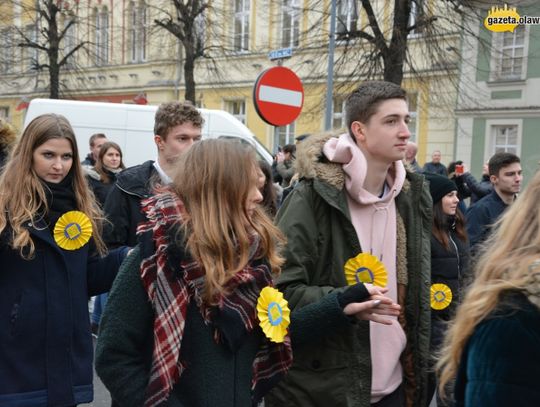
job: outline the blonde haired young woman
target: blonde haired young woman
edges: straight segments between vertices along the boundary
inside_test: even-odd
[[[16,145],[0,179],[0,264],[0,364],[0,406],[69,406],[92,401],[93,396],[92,383],[92,343],[87,303],[89,296],[108,291],[126,251],[122,248],[102,258],[91,254],[105,254],[105,247],[100,235],[101,214],[83,176],[73,129],[63,116],[48,114],[36,117],[27,127]]]
[[[449,331],[439,364],[440,370],[440,390],[444,389],[445,384],[456,377],[455,396],[456,406],[540,406],[540,391],[538,385],[540,374],[540,204],[540,171],[530,181],[528,186],[497,224],[495,231],[487,243],[476,267],[476,277],[465,298]]]

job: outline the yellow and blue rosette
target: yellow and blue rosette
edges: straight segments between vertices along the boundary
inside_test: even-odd
[[[261,290],[257,305],[257,311],[259,322],[259,324],[267,338],[271,341],[277,343],[282,343],[287,333],[287,329],[290,323],[290,310],[288,306],[288,302],[284,299],[283,294],[273,287],[267,286]]]
[[[361,253],[354,257],[349,259],[346,263],[344,268],[345,270],[345,275],[348,285],[353,285],[359,283],[369,283],[381,287],[386,287],[388,278],[387,271],[384,265],[377,257],[367,253]]]
[[[430,292],[431,304],[431,308],[438,310],[442,310],[448,307],[452,301],[452,297],[453,297],[451,289],[445,284],[440,283],[436,283],[431,285]]]
[[[66,250],[76,250],[85,245],[89,241],[93,231],[91,222],[87,215],[79,211],[70,211],[63,214],[58,220],[55,225],[53,234],[56,242],[60,247]]]

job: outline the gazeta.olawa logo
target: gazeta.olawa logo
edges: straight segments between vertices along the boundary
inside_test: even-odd
[[[506,31],[513,32],[518,25],[533,25],[540,24],[540,17],[520,16],[517,11],[516,7],[509,7],[506,3],[503,7],[493,6],[489,11],[487,16],[484,20],[484,26],[489,30],[495,32],[504,32]]]

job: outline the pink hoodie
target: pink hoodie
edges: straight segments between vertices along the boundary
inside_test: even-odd
[[[397,302],[396,251],[396,213],[395,198],[400,192],[404,182],[406,173],[403,163],[399,161],[394,162],[389,169],[383,195],[380,199],[363,188],[367,170],[367,162],[361,150],[352,140],[348,134],[344,134],[337,138],[333,138],[326,142],[323,148],[324,155],[332,162],[341,163],[345,174],[345,184],[351,220],[360,242],[363,251],[377,256],[384,264],[388,273],[388,296]],[[406,345],[406,336],[396,317],[391,326],[370,322],[370,334],[372,373],[371,403],[375,403],[395,390],[402,381],[402,368],[400,362],[400,356]]]

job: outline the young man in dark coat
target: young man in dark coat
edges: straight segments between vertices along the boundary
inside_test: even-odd
[[[140,207],[141,200],[152,195],[155,186],[169,184],[174,173],[175,164],[179,156],[191,147],[193,143],[200,140],[203,122],[203,118],[195,107],[191,103],[170,102],[160,105],[155,116],[154,138],[157,148],[158,156],[156,161],[149,160],[140,165],[126,169],[118,176],[115,186],[110,192],[105,203],[104,210],[110,223],[104,230],[104,239],[111,248],[123,245],[135,246],[137,242],[136,235],[136,229],[139,223],[144,220]]]
[[[492,226],[506,209],[515,199],[520,190],[523,177],[522,170],[519,157],[511,153],[501,152],[492,156],[488,164],[490,178],[494,188],[492,192],[470,207],[466,214],[467,222],[467,233],[470,241],[471,249],[485,241]]]

